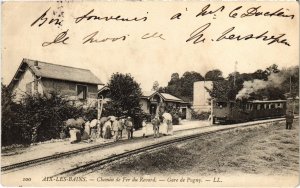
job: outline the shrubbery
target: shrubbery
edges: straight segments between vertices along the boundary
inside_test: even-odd
[[[2,118],[1,122],[2,126],[2,146],[14,144],[27,144],[60,138],[60,134],[64,129],[64,121],[71,118],[85,117],[90,120],[96,118],[97,114],[96,108],[83,109],[82,107],[76,107],[70,104],[69,101],[54,93],[52,93],[46,96],[38,95],[35,96],[25,95],[21,103],[17,104],[12,101],[13,95],[6,87],[2,85]]]
[[[2,85],[2,122],[1,120],[2,128],[2,146],[5,146],[15,144],[21,144],[26,145],[37,142],[42,142],[48,140],[61,138],[69,135],[68,129],[63,122],[71,118],[77,119],[78,117],[82,117],[88,120],[97,119],[97,111],[96,107],[84,108],[72,105],[68,100],[61,97],[56,93],[52,93],[45,95],[37,95],[33,96],[27,95],[23,97],[21,103],[12,102],[13,96],[6,87]],[[108,116],[112,115],[117,116],[130,116],[133,118],[133,122],[136,129],[140,128],[144,117],[147,117],[139,108],[126,111],[117,110],[113,104],[106,104],[103,109],[102,116]]]
[[[211,113],[212,112],[201,112],[199,113],[193,110],[191,112],[191,116],[193,120],[207,120],[209,117]]]

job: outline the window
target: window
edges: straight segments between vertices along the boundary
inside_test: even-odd
[[[277,107],[275,108],[283,108],[283,104],[281,103],[277,103]]]
[[[257,110],[260,110],[261,108],[261,104],[257,104]]]
[[[264,109],[268,109],[267,104],[264,104]]]
[[[87,97],[87,86],[81,85],[77,85],[77,95],[78,99],[85,100]]]
[[[32,82],[28,83],[26,85],[26,92],[28,95],[32,95]]]

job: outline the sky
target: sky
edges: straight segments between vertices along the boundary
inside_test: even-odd
[[[209,3],[192,1],[193,2],[110,2],[63,3],[19,2],[4,2],[2,8],[2,37],[1,76],[4,84],[8,84],[15,73],[23,58],[31,59],[63,65],[81,68],[90,69],[102,82],[107,83],[111,75],[116,72],[125,73],[130,73],[141,86],[143,90],[151,90],[154,81],[158,81],[161,86],[166,86],[172,74],[176,72],[181,75],[186,71],[195,71],[200,73],[204,76],[207,71],[214,69],[220,69],[225,76],[234,71],[234,65],[237,61],[237,72],[253,72],[258,69],[264,69],[275,62],[280,68],[299,64],[299,25],[298,4],[290,2],[282,3],[243,3],[241,9],[237,11],[239,15],[252,7],[262,6],[261,11],[275,11],[281,8],[288,14],[295,14],[294,18],[254,16],[245,18],[229,18],[229,13],[235,8],[241,5],[236,2],[230,3],[217,3],[210,5],[209,10],[215,10],[224,5],[224,10],[204,16],[195,17]],[[243,35],[251,34],[258,35],[266,31],[271,35],[277,36],[284,33],[286,38],[290,45],[276,44],[267,45],[267,41],[257,40],[238,41],[232,40],[215,41],[225,31],[232,27],[236,27],[232,33]],[[83,15],[94,9],[93,15],[102,16],[114,16],[121,15],[128,18],[148,16],[147,22],[124,22],[112,20],[106,22],[98,20],[82,21],[76,24],[75,18]],[[196,29],[208,23],[212,24],[203,33],[206,39],[204,43],[194,44],[186,41]],[[126,36],[126,40],[111,41],[83,44],[83,38],[97,31],[97,40]],[[59,33],[67,31],[68,39],[65,44],[52,44],[43,48],[43,42],[51,42]],[[45,17],[49,19],[40,27],[30,25],[50,8]],[[48,24],[51,19],[56,17],[63,12],[63,19],[62,26],[57,27],[53,24]],[[140,39],[147,33],[151,34],[155,33],[162,34],[161,37],[165,39],[158,38]],[[179,19],[169,20],[172,16],[179,12],[183,15]]]

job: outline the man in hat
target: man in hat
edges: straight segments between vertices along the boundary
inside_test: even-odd
[[[106,122],[104,123],[103,128],[103,134],[104,132],[103,138],[106,139],[111,139],[112,136],[111,131],[111,122],[110,117],[108,117]]]
[[[118,141],[120,138],[120,131],[119,130],[121,126],[121,121],[120,123],[119,118],[115,117],[117,118],[113,121],[112,125],[112,129],[114,133],[114,137],[115,141]]]
[[[127,129],[128,139],[133,139],[133,125],[131,117],[128,117],[125,123],[126,131]]]
[[[118,128],[119,134],[119,138],[122,139],[122,133],[125,126],[125,117],[121,116],[119,119],[119,124],[118,125],[119,127]]]
[[[153,126],[154,136],[154,138],[159,137],[159,131],[160,121],[158,116],[155,116],[152,120],[151,122]]]
[[[293,111],[289,111],[286,115],[285,119],[286,117],[286,129],[291,129],[292,127],[294,116],[292,112]]]
[[[99,137],[103,138],[103,127],[105,123],[106,121],[107,123],[108,117],[101,117],[97,125],[97,127],[98,137],[101,138]]]

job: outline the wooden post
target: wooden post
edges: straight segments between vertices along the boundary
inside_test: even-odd
[[[100,100],[98,97],[97,102],[97,118],[99,122],[100,119]]]
[[[97,101],[98,100],[97,115],[98,122],[100,120],[103,108],[103,104],[104,100],[103,102],[103,97],[102,95],[100,100],[98,97]]]
[[[213,118],[214,120],[213,115],[213,105],[214,99],[212,99],[211,102],[211,116],[210,123],[212,126],[214,121]]]
[[[293,105],[292,110],[294,116],[295,106],[295,98],[293,96]]]

